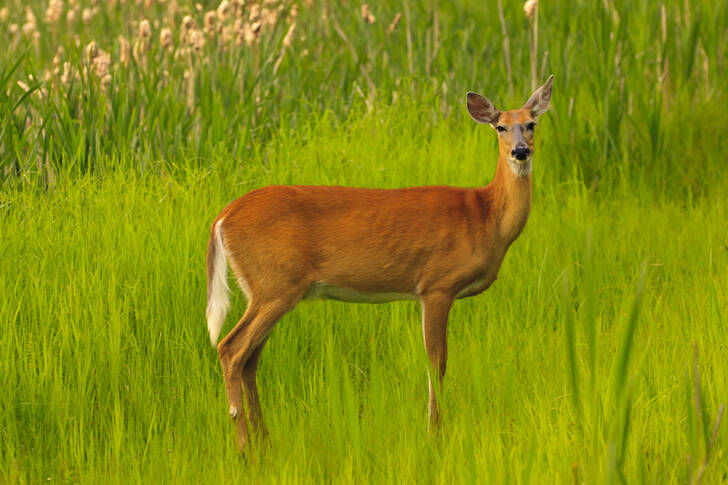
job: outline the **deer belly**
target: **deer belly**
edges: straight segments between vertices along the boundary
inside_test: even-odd
[[[304,296],[304,299],[328,299],[347,302],[358,303],[380,303],[403,300],[414,300],[419,298],[415,294],[391,292],[367,292],[349,288],[332,285],[324,282],[314,282]]]

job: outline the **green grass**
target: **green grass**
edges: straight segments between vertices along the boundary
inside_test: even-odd
[[[718,193],[687,205],[624,192],[599,201],[577,181],[559,185],[542,183],[552,169],[545,155],[536,159],[534,208],[527,229],[510,251],[497,284],[482,296],[457,302],[451,316],[450,360],[445,387],[445,430],[440,442],[426,437],[426,368],[417,304],[351,305],[328,302],[304,303],[279,323],[264,353],[259,383],[271,441],[244,461],[235,454],[216,351],[209,346],[204,322],[205,290],[203,263],[208,224],[225,202],[252,187],[276,182],[375,185],[442,182],[465,185],[493,174],[492,134],[467,124],[460,129],[465,142],[449,147],[452,127],[434,128],[420,149],[432,155],[413,160],[404,153],[386,159],[377,155],[384,147],[350,135],[375,123],[387,134],[394,128],[417,139],[416,116],[406,122],[385,113],[379,120],[367,115],[352,127],[321,132],[327,147],[281,139],[267,155],[280,163],[248,172],[228,160],[214,160],[209,169],[191,169],[175,176],[132,176],[120,171],[103,178],[88,176],[61,184],[51,194],[15,193],[6,196],[1,220],[3,265],[0,290],[7,297],[0,308],[3,395],[3,474],[9,481],[76,480],[217,482],[225,479],[264,481],[440,481],[569,482],[574,472],[592,483],[618,470],[628,483],[686,481],[704,452],[703,438],[694,417],[693,341],[698,345],[706,421],[713,421],[728,392],[728,370],[724,365],[728,213]],[[706,484],[725,480],[726,427],[721,428],[706,473]],[[244,310],[244,301],[237,291],[226,330]],[[640,317],[628,317],[643,272]],[[351,167],[334,180],[328,178],[346,159]],[[609,461],[615,445],[620,458],[618,466]],[[581,388],[579,400],[572,398],[576,382]],[[573,364],[567,359],[569,342],[573,347]],[[631,345],[625,348],[628,332],[635,332]],[[571,321],[574,337],[564,342]]]
[[[167,22],[166,7],[156,2],[147,10],[131,1],[111,7],[101,1],[98,17],[86,27],[43,24],[44,1],[30,1],[41,27],[37,45],[4,27],[24,20],[20,2],[12,0],[0,33],[8,43],[0,62],[0,483],[78,482],[89,483],[341,483],[728,483],[728,425],[717,420],[728,397],[728,209],[726,201],[728,11],[723,2],[677,2],[666,4],[663,35],[660,6],[630,2],[543,1],[539,15],[539,79],[556,74],[552,110],[540,120],[535,158],[533,210],[525,230],[509,251],[496,284],[481,296],[458,301],[451,312],[442,436],[427,438],[427,368],[417,303],[359,305],[330,302],[303,303],[279,322],[262,356],[259,384],[270,440],[242,459],[235,450],[220,367],[206,331],[204,256],[210,223],[225,204],[254,187],[282,183],[395,187],[434,184],[470,186],[488,183],[495,170],[496,141],[491,129],[473,124],[463,110],[465,90],[481,91],[502,108],[517,107],[530,93],[529,25],[518,2],[503,2],[513,70],[509,84],[496,2],[439,2],[436,18],[433,3],[387,2],[371,6],[378,22],[369,26],[360,19],[359,4],[301,3],[298,36],[289,51],[281,47],[287,19],[265,32],[258,47],[217,51],[211,42],[194,61],[161,52],[155,26],[149,66],[116,66],[109,92],[91,75],[65,87],[55,75],[38,83],[60,44],[73,65],[81,68],[84,45],[95,39],[118,65],[117,35],[131,35],[142,16]],[[224,333],[244,311],[245,301],[236,289]],[[387,24],[397,11],[407,12],[396,31],[387,34]],[[183,2],[174,24],[194,8]],[[181,75],[190,65],[195,74],[189,86]],[[27,94],[17,81],[38,89]]]

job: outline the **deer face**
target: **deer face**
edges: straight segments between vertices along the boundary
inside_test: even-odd
[[[537,124],[537,118],[549,108],[552,89],[553,76],[550,76],[544,85],[534,92],[525,104],[520,109],[501,112],[486,98],[476,93],[468,92],[467,97],[467,105],[470,115],[476,122],[489,124],[498,132],[500,153],[508,162],[515,175],[520,176],[528,176],[531,172],[531,165],[534,146],[534,135]]]

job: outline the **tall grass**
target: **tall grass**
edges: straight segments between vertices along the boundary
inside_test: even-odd
[[[12,296],[0,304],[2,381],[2,475],[8,482],[67,481],[415,481],[572,482],[574,475],[585,481],[674,482],[689,477],[705,461],[704,484],[720,481],[725,473],[726,427],[719,427],[709,454],[705,452],[701,420],[713,422],[726,396],[728,377],[722,355],[726,301],[726,208],[719,197],[698,199],[688,208],[681,201],[646,204],[641,191],[611,199],[596,198],[575,181],[568,187],[548,185],[549,161],[537,158],[534,209],[527,229],[511,250],[497,284],[482,296],[457,302],[451,315],[449,367],[445,382],[444,432],[440,442],[426,438],[426,365],[416,304],[352,305],[329,302],[303,304],[279,323],[264,353],[259,383],[271,441],[242,462],[235,453],[216,352],[207,343],[204,321],[204,249],[208,223],[226,201],[254,186],[277,182],[394,186],[440,182],[464,185],[492,174],[492,140],[475,127],[453,146],[450,127],[419,134],[419,116],[403,117],[394,112],[377,118],[363,116],[344,130],[322,122],[303,142],[279,138],[265,154],[270,163],[244,170],[225,157],[213,158],[212,167],[178,170],[173,176],[133,175],[118,170],[102,178],[87,175],[74,182],[60,181],[53,193],[13,192],[3,198],[0,293]],[[700,348],[701,411],[694,409],[693,341]],[[403,134],[405,148],[394,150],[382,141],[394,130]],[[245,307],[240,293],[235,291],[230,326]],[[633,309],[637,287],[642,287],[640,313]]]
[[[355,105],[385,106],[407,97],[428,107],[422,122],[429,125],[451,115],[462,118],[462,96],[466,90],[483,90],[501,106],[515,106],[530,91],[532,74],[540,80],[555,72],[558,96],[554,97],[553,118],[558,128],[547,142],[565,174],[577,167],[589,185],[610,185],[621,172],[636,177],[649,175],[661,190],[704,191],[727,149],[722,134],[728,129],[722,107],[728,98],[724,82],[728,49],[723,27],[728,23],[728,10],[722,2],[675,2],[667,5],[627,2],[544,2],[539,8],[538,45],[529,44],[529,22],[517,1],[503,5],[504,30],[498,23],[496,2],[382,3],[370,7],[377,21],[367,24],[357,6],[337,2],[275,3],[268,9],[253,1],[217,21],[217,29],[203,34],[205,12],[216,12],[216,4],[194,5],[150,1],[145,9],[137,2],[99,2],[88,25],[78,21],[82,5],[62,10],[78,12],[74,22],[43,21],[45,4],[34,0],[29,7],[35,14],[36,29],[25,36],[20,28],[28,15],[19,1],[10,2],[5,27],[15,24],[17,33],[4,29],[8,48],[2,58],[2,79],[9,77],[0,94],[5,129],[0,141],[2,174],[48,182],[57,171],[99,172],[122,162],[130,168],[146,170],[157,160],[173,168],[181,157],[204,164],[214,152],[253,164],[259,148],[284,130],[304,129],[312,112],[330,111],[334,119],[343,123]],[[251,26],[258,17],[264,21],[260,34],[250,45],[236,43],[236,19]],[[87,48],[91,42],[110,56],[110,78],[106,87]],[[132,45],[140,42],[139,23],[151,19],[151,37],[125,61],[119,35]],[[190,45],[182,17],[189,16],[206,43],[198,49]],[[502,31],[508,36],[512,80],[507,76]],[[172,42],[167,48],[159,38],[162,28],[171,28]],[[406,13],[393,30],[389,22],[404,9]],[[292,24],[296,25],[288,42],[283,42]],[[261,11],[276,13],[269,23]],[[20,55],[26,52],[18,68],[12,69]],[[535,68],[530,64],[533,57],[540,59]],[[685,159],[702,161],[685,165]]]
[[[520,2],[499,2],[387,2],[368,5],[375,22],[364,20],[359,2],[287,2],[251,42],[220,41],[223,32],[206,33],[200,50],[179,37],[188,14],[203,33],[205,14],[220,5],[161,2],[99,2],[87,25],[81,14],[92,3],[64,4],[61,19],[45,22],[46,2],[27,2],[37,22],[30,30],[24,3],[11,0],[0,14],[0,37],[8,46],[0,56],[0,477],[2,483],[75,482],[191,482],[722,483],[728,476],[723,405],[728,399],[728,369],[724,362],[728,296],[728,215],[725,203],[726,104],[727,8],[723,3],[703,1],[664,3],[552,1],[539,5],[536,67],[530,25]],[[535,160],[533,209],[525,231],[511,249],[495,285],[483,295],[457,302],[451,316],[442,437],[426,437],[426,368],[417,304],[355,305],[327,302],[303,304],[280,321],[263,354],[259,381],[270,440],[243,459],[235,453],[217,356],[205,336],[204,250],[210,221],[226,203],[250,189],[272,183],[334,184],[379,187],[443,184],[470,186],[488,183],[495,169],[496,139],[489,129],[473,125],[461,109],[465,90],[483,91],[501,108],[518,107],[529,95],[533,68],[538,79],[556,74],[552,110],[540,120]],[[150,20],[151,34],[144,50],[133,51],[142,19]],[[242,296],[236,291],[225,332],[245,308]],[[173,33],[172,47],[164,47],[159,34],[167,26]],[[120,35],[130,43],[131,55],[124,63]],[[252,28],[251,1],[240,17]],[[220,16],[222,26],[235,29],[234,16]],[[111,79],[100,74],[108,52]],[[52,59],[63,46],[58,73]]]

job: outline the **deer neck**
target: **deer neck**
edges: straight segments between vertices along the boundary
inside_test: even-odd
[[[495,195],[495,214],[499,239],[508,244],[512,243],[520,234],[527,221],[531,206],[532,187],[531,174],[531,162],[526,166],[509,161],[505,154],[504,150],[501,146],[495,177],[490,185]]]

